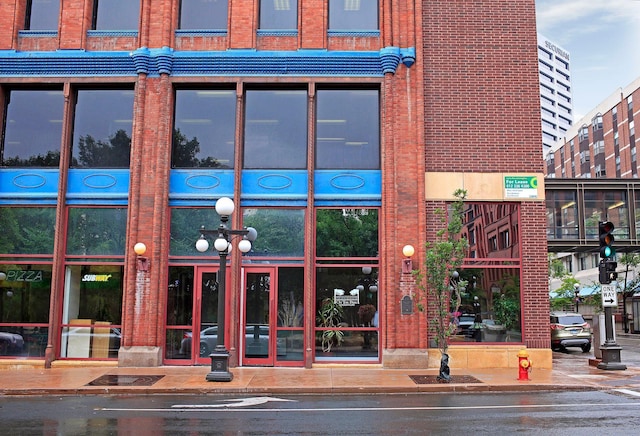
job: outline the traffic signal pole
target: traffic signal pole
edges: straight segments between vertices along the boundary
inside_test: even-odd
[[[610,283],[617,280],[617,263],[614,259],[615,251],[612,246],[615,239],[613,234],[614,226],[612,223],[608,222],[599,222],[600,259],[599,268],[599,280],[601,284],[601,290],[602,302],[605,312],[605,343],[601,345],[602,359],[597,368],[605,370],[626,370],[627,366],[621,363],[620,350],[623,348],[617,344],[615,340],[613,317],[613,307],[617,307],[617,293],[616,286]]]

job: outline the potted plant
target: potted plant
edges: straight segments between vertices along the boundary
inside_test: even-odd
[[[328,329],[321,332],[321,344],[323,352],[330,352],[333,346],[340,346],[344,341],[344,332],[337,329],[342,319],[344,312],[343,307],[330,298],[325,298],[321,303],[317,313],[316,321],[319,327],[327,328]]]
[[[493,328],[501,330],[501,334],[506,334],[506,340],[509,340],[509,331],[514,329],[518,325],[520,312],[520,305],[518,299],[503,294],[493,302],[493,311],[496,324]],[[503,338],[499,336],[495,339],[498,341]]]

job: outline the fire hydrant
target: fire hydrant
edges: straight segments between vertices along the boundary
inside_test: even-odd
[[[523,349],[519,351],[518,356],[519,362],[518,366],[519,370],[518,381],[529,381],[528,375],[531,370],[532,366],[532,362],[529,360],[529,356],[526,350]]]

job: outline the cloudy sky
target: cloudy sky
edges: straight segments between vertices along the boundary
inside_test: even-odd
[[[640,76],[640,0],[536,0],[536,8],[538,32],[570,53],[574,108],[574,122],[578,120],[619,88],[624,88]]]

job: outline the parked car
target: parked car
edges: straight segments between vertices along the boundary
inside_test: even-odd
[[[269,333],[268,326],[264,325],[247,325],[245,332],[245,348],[249,354],[264,355],[268,354],[268,349]],[[200,333],[199,357],[206,357],[214,350],[217,344],[217,325],[203,329]],[[187,354],[191,352],[192,332],[188,331],[184,335],[181,343],[180,354]]]
[[[462,313],[458,318],[458,329],[457,334],[465,335],[470,337],[470,329],[473,328],[476,316],[474,314]]]
[[[24,338],[20,334],[8,332],[0,332],[0,355],[6,355],[12,353],[16,353],[22,351],[24,344]]]
[[[550,313],[551,333],[551,346],[552,350],[562,350],[568,347],[580,347],[585,353],[590,351],[592,342],[592,330],[589,324],[580,313],[570,312],[562,312],[556,311]]]

